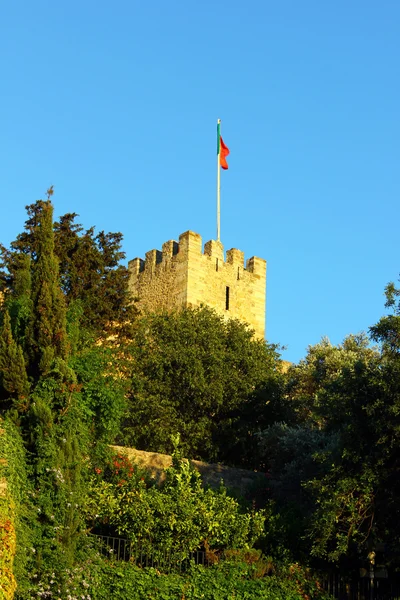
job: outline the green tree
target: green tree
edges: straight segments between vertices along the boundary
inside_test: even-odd
[[[34,376],[39,374],[47,374],[55,358],[67,359],[68,351],[68,345],[66,329],[66,309],[65,300],[59,284],[59,275],[58,260],[54,252],[53,208],[49,199],[38,204],[40,210],[38,222],[35,228],[36,248],[35,258],[32,271],[32,283],[31,298],[33,306],[27,334],[27,350],[30,356],[30,368]],[[49,197],[53,194],[50,188]]]
[[[388,524],[397,521],[399,490],[396,479],[399,466],[397,454],[400,406],[398,356],[394,350],[392,333],[389,346],[375,334],[374,339],[381,342],[382,351],[371,345],[366,335],[351,335],[341,344],[333,347],[327,339],[310,348],[304,360],[290,368],[287,374],[286,399],[293,410],[293,422],[272,425],[259,435],[260,451],[270,472],[269,487],[271,497],[276,499],[286,536],[292,548],[305,555],[310,552],[315,557],[337,561],[359,552],[365,555],[378,542],[389,544],[396,555],[396,528]]]
[[[29,395],[30,389],[23,352],[21,347],[13,338],[11,327],[11,322],[8,310],[5,310],[3,317],[3,322],[0,335],[0,396],[3,407],[9,408],[12,406],[21,412],[25,412],[28,408],[29,404]]]
[[[31,472],[35,487],[35,502],[38,511],[40,527],[37,531],[36,546],[38,562],[54,561],[54,555],[63,556],[63,565],[72,563],[74,551],[82,526],[81,513],[75,509],[71,499],[78,503],[84,494],[82,471],[84,449],[87,442],[87,430],[79,405],[79,388],[75,374],[68,364],[70,357],[66,323],[66,306],[59,279],[58,260],[54,252],[53,209],[50,199],[52,192],[50,188],[47,199],[36,204],[34,235],[36,243],[35,252],[28,254],[13,252],[11,258],[12,287],[8,287],[2,311],[2,326],[0,346],[0,384],[1,396],[9,402],[2,406],[7,409],[10,403],[16,414],[12,413],[18,422],[29,452]]]
[[[43,398],[35,402],[36,409],[43,404],[47,386],[51,389],[49,378],[58,381],[58,387],[45,412],[59,413],[70,412],[70,390],[79,390],[79,407],[85,420],[98,440],[111,441],[117,430],[125,404],[126,374],[121,332],[124,324],[117,326],[114,342],[98,343],[98,337],[109,335],[100,325],[108,319],[112,322],[112,308],[109,304],[96,326],[90,314],[90,297],[100,295],[99,286],[108,287],[108,294],[119,307],[119,317],[126,319],[129,313],[122,308],[127,306],[127,290],[125,277],[120,278],[123,283],[113,286],[113,270],[122,255],[118,251],[121,239],[119,234],[99,234],[97,243],[91,230],[81,237],[82,226],[74,224],[75,214],[67,214],[54,225],[52,219],[53,209],[50,199],[54,191],[51,187],[46,201],[41,200],[27,207],[28,215],[24,231],[11,246],[11,250],[1,249],[3,269],[1,276],[5,298],[0,309],[0,352],[3,361],[4,373],[0,373],[0,398],[11,406],[13,394],[23,397],[21,379],[28,381],[32,393],[44,386]],[[101,284],[103,271],[107,271],[108,280]]]
[[[340,426],[340,422],[346,418],[346,400],[342,406],[337,405],[338,398],[331,402],[332,391],[343,373],[349,370],[353,370],[358,363],[367,364],[379,358],[378,349],[370,346],[370,341],[365,334],[347,336],[341,345],[333,346],[327,338],[323,338],[320,343],[309,347],[306,357],[297,364],[290,367],[286,376],[285,394],[295,416],[294,423],[304,423],[321,429],[326,427],[335,429]]]
[[[32,465],[37,487],[37,503],[40,516],[41,534],[38,540],[38,556],[49,559],[56,552],[61,552],[68,564],[72,563],[75,546],[82,523],[81,514],[72,508],[71,498],[80,498],[83,492],[82,465],[83,449],[85,445],[85,427],[79,404],[79,390],[75,373],[68,365],[69,353],[65,299],[60,286],[58,260],[54,251],[53,208],[50,199],[52,192],[50,188],[47,200],[37,203],[36,218],[34,232],[37,247],[32,257],[32,282],[30,292],[32,309],[25,336],[25,348],[29,361],[29,372],[33,386],[29,410],[23,422],[25,433],[29,440],[29,447],[33,461]]]
[[[331,455],[327,461],[328,472],[321,478],[316,478],[307,484],[315,496],[316,508],[310,532],[313,543],[313,553],[318,556],[325,556],[332,560],[337,560],[356,547],[366,555],[368,548],[379,542],[388,542],[398,546],[398,531],[395,525],[398,518],[399,487],[396,481],[400,464],[398,455],[400,400],[398,377],[400,373],[398,369],[395,378],[392,370],[381,361],[371,364],[358,364],[354,370],[343,373],[330,400],[337,398],[339,406],[346,406],[346,414],[339,432],[339,450],[333,459]]]
[[[304,483],[314,499],[315,509],[312,515],[308,532],[313,555],[336,561],[355,552],[365,556],[379,544],[385,543],[392,561],[398,561],[400,557],[399,501],[400,487],[398,475],[400,468],[399,440],[400,430],[400,358],[398,336],[400,316],[394,300],[397,295],[397,291],[392,284],[387,289],[389,307],[393,308],[393,314],[382,318],[371,330],[372,338],[381,344],[381,350],[368,348],[365,343],[361,349],[350,348],[349,360],[344,360],[337,372],[325,372],[318,388],[318,393],[311,401],[313,421],[327,432],[336,432],[338,440],[335,452],[316,455],[322,466],[321,472]]]
[[[31,260],[30,255],[21,253],[13,255],[14,263],[15,285],[6,298],[6,305],[10,314],[11,318],[13,333],[15,337],[19,342],[25,351],[26,345],[26,334],[32,317],[33,305],[31,295],[32,276],[31,273]]]
[[[129,271],[120,263],[126,256],[121,250],[122,238],[122,233],[106,233],[102,230],[96,235],[94,226],[84,231],[81,225],[74,223],[77,215],[69,213],[60,218],[54,225],[56,245],[56,253],[60,261],[61,279],[62,287],[68,302],[78,299],[84,308],[81,321],[82,326],[91,330],[97,334],[110,333],[116,329],[125,333],[130,332],[130,325],[136,314],[136,310],[129,293],[128,287]]]
[[[386,298],[385,307],[391,310],[391,314],[383,316],[378,323],[370,328],[370,333],[372,338],[382,344],[383,353],[397,355],[400,351],[400,288],[397,288],[393,282],[390,282],[385,289],[385,294]]]
[[[0,284],[2,294],[0,300],[0,411],[7,414],[17,424],[26,449],[33,489],[32,500],[38,520],[30,524],[35,563],[32,571],[39,577],[53,571],[61,589],[67,568],[73,565],[79,545],[86,538],[82,509],[85,503],[91,460],[105,454],[104,446],[112,441],[125,407],[126,383],[122,335],[115,336],[115,344],[103,343],[113,327],[117,334],[123,331],[125,323],[114,327],[113,306],[118,306],[117,317],[127,319],[131,309],[128,305],[126,270],[122,273],[117,265],[120,238],[113,238],[113,234],[94,236],[93,230],[83,235],[68,216],[64,219],[62,235],[53,221],[52,187],[47,198],[29,206],[26,229],[8,249],[1,247]],[[100,304],[91,305],[94,296],[100,296]]]
[[[180,431],[183,451],[188,457],[222,461],[239,464],[252,460],[251,451],[254,432],[259,430],[273,413],[272,405],[280,393],[280,362],[276,347],[254,339],[252,331],[245,325],[236,320],[226,321],[209,308],[189,309],[173,313],[146,315],[138,321],[130,350],[132,375],[132,389],[129,402],[129,411],[123,429],[124,441],[138,448],[162,452],[171,452],[171,436]]]
[[[67,213],[59,218],[53,225],[54,233],[54,249],[59,265],[60,283],[67,307],[78,299],[84,309],[81,316],[81,326],[96,336],[106,337],[111,333],[128,334],[137,311],[129,293],[128,287],[129,271],[121,262],[125,256],[121,249],[122,233],[106,233],[102,231],[96,234],[94,226],[86,230],[76,222],[77,213]],[[40,231],[38,225],[42,218],[44,202],[40,200],[26,207],[28,218],[25,224],[25,231],[17,236],[16,240],[12,242],[9,249],[0,245],[0,291],[13,292],[18,284],[16,280],[21,269],[20,263],[27,257],[35,262],[41,251]]]
[[[92,452],[97,447],[101,448],[103,443],[110,444],[119,433],[121,424],[127,405],[126,395],[129,389],[129,378],[127,377],[128,365],[124,355],[119,349],[105,345],[87,344],[81,348],[72,356],[69,363],[76,375],[79,388],[79,405],[85,420],[89,424],[91,440],[93,438]]]

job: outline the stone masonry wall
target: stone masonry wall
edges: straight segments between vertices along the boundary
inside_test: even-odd
[[[222,243],[215,241],[205,243],[204,254],[196,253],[189,262],[188,271],[188,305],[197,306],[203,303],[213,308],[226,318],[236,318],[249,324],[255,329],[257,337],[264,338],[265,332],[266,273],[266,261],[259,258],[253,257],[248,260],[245,269],[243,252],[236,249],[227,250],[225,262]]]
[[[247,323],[255,329],[257,337],[263,338],[265,333],[266,267],[266,260],[252,256],[244,266],[244,253],[236,249],[227,250],[225,262],[222,243],[212,240],[206,243],[202,253],[202,237],[194,232],[189,231],[179,236],[179,243],[170,241],[163,244],[162,252],[155,250],[146,253],[146,261],[137,258],[129,262],[130,277],[130,289],[133,296],[139,298],[139,306],[151,311],[160,310],[170,310],[178,307],[197,306],[204,304],[213,308],[225,318],[236,318]]]
[[[230,467],[220,464],[207,463],[200,461],[190,459],[190,462],[195,469],[199,471],[202,477],[204,485],[208,485],[214,489],[218,489],[222,480],[227,488],[235,491],[245,496],[247,492],[256,486],[262,487],[265,482],[265,473],[252,471],[244,469]],[[172,456],[163,454],[143,451],[132,448],[117,446],[110,446],[117,454],[124,454],[131,460],[148,471],[151,477],[159,484],[165,482],[165,470],[172,465]]]
[[[145,261],[139,258],[131,260],[128,266],[130,273],[129,288],[133,297],[140,300],[139,306],[148,310],[170,310],[176,307],[186,307],[187,293],[187,262],[176,241],[170,241],[163,244],[162,252],[155,250],[146,253]]]

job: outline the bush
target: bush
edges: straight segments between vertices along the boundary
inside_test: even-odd
[[[243,511],[236,500],[227,495],[226,491],[223,487],[218,491],[203,488],[200,475],[192,466],[175,451],[172,466],[166,470],[166,482],[160,489],[148,483],[141,473],[125,456],[115,456],[112,469],[106,468],[107,482],[100,478],[103,469],[95,468],[97,476],[93,478],[87,510],[87,520],[93,523],[96,531],[110,533],[110,529],[140,547],[141,551],[153,556],[158,552],[170,552],[178,562],[186,558],[194,551],[202,547],[212,549],[250,548],[263,534],[265,515],[263,511]]]
[[[261,578],[254,578],[255,566],[240,562],[231,562],[227,561],[211,567],[195,566],[187,575],[163,575],[154,569],[147,569],[141,570],[129,564],[103,563],[100,569],[100,576],[97,589],[90,593],[93,600],[124,600],[128,599],[133,600],[151,599],[156,600],[221,600],[240,599],[287,600],[321,600],[329,597],[318,589],[317,585],[311,586],[305,581],[301,581],[300,574],[287,571],[277,575],[273,575]]]
[[[21,437],[17,428],[9,419],[0,420],[0,482],[6,483],[7,487],[0,496],[0,598],[12,598],[16,587],[23,589],[28,585],[26,574],[32,555],[31,551],[33,535],[32,531],[35,521],[30,499],[32,492],[28,480],[24,449]]]

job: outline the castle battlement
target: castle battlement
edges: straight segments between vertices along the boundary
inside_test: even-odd
[[[266,260],[253,256],[245,262],[243,252],[235,248],[228,250],[224,261],[224,248],[221,242],[214,240],[206,242],[202,251],[202,237],[191,230],[179,235],[179,243],[171,239],[162,245],[162,251],[153,249],[146,253],[145,260],[136,258],[128,262],[130,277],[129,285],[131,294],[138,299],[139,306],[151,310],[171,310],[178,307],[209,305],[226,318],[237,318],[250,324],[255,330],[258,337],[264,337],[265,327],[266,273]]]

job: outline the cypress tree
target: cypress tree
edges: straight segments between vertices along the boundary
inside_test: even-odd
[[[24,232],[11,245],[11,252],[0,245],[0,291],[4,290],[3,316],[0,311],[0,402],[4,399],[11,408],[18,401],[19,412],[26,409],[21,402],[26,391],[29,401],[26,413],[18,420],[27,449],[34,486],[38,521],[35,560],[38,574],[51,564],[61,588],[65,569],[73,564],[76,546],[84,532],[82,508],[87,491],[88,461],[94,446],[93,429],[88,410],[90,395],[94,392],[88,388],[86,399],[73,367],[79,365],[79,356],[74,356],[81,338],[87,340],[87,331],[82,335],[81,317],[87,317],[83,325],[97,336],[114,317],[113,306],[120,306],[120,314],[126,316],[127,297],[126,270],[117,266],[121,256],[118,236],[94,236],[94,229],[82,235],[80,226],[73,223],[74,215],[67,215],[58,230],[53,222],[52,187],[46,197],[27,207],[29,217]],[[90,407],[93,416],[98,405],[102,416],[104,396],[96,387]],[[91,377],[83,360],[80,375],[90,388]],[[69,303],[69,333],[67,329],[66,307]],[[113,300],[108,304],[100,299],[104,296]]]
[[[29,385],[23,353],[21,346],[14,340],[12,333],[10,316],[8,310],[5,310],[3,318],[0,340],[0,370],[1,392],[7,406],[11,404],[21,412],[25,412],[29,404]]]
[[[53,192],[52,187],[48,191],[48,200],[39,202],[38,221],[35,232],[37,255],[33,264],[32,275],[32,288],[31,297],[33,307],[31,321],[28,329],[27,344],[29,348],[31,374],[36,378],[40,375],[47,375],[55,358],[66,359],[68,352],[68,347],[66,329],[66,309],[65,300],[59,284],[59,269],[58,260],[54,252],[53,209],[50,198]]]
[[[31,283],[31,259],[29,254],[20,253],[15,256],[13,261],[14,265],[13,271],[14,273],[14,285],[8,299],[7,304],[11,319],[11,324],[14,338],[25,351],[25,346],[27,329],[31,320],[32,316]]]
[[[54,252],[59,262],[60,285],[67,307],[78,299],[84,309],[80,320],[81,326],[97,338],[107,337],[111,334],[117,334],[121,339],[131,334],[131,325],[138,313],[128,290],[129,270],[121,262],[125,257],[122,247],[122,234],[101,231],[97,234],[93,226],[86,230],[76,221],[77,213],[67,213],[53,223],[54,239]],[[11,291],[15,289],[20,257],[25,255],[31,257],[32,263],[36,263],[41,251],[40,247],[42,242],[37,235],[42,227],[44,200],[39,200],[26,207],[28,215],[23,232],[11,243],[10,250],[0,244],[0,290]],[[52,188],[49,189],[48,200],[52,194]]]
[[[36,202],[35,225],[32,230],[36,250],[32,255],[32,276],[31,293],[32,311],[26,337],[26,346],[29,357],[29,371],[34,383],[31,406],[27,420],[35,475],[38,489],[37,502],[40,510],[41,538],[39,545],[43,558],[51,563],[56,555],[60,566],[64,563],[64,567],[73,563],[75,548],[82,528],[82,514],[76,509],[84,495],[84,483],[82,473],[82,448],[86,441],[86,428],[79,404],[79,389],[74,371],[69,366],[66,359],[70,358],[66,318],[66,303],[60,283],[59,262],[54,250],[53,207],[50,198],[52,191],[50,187],[46,200]],[[54,526],[57,522],[57,537],[54,539]]]

